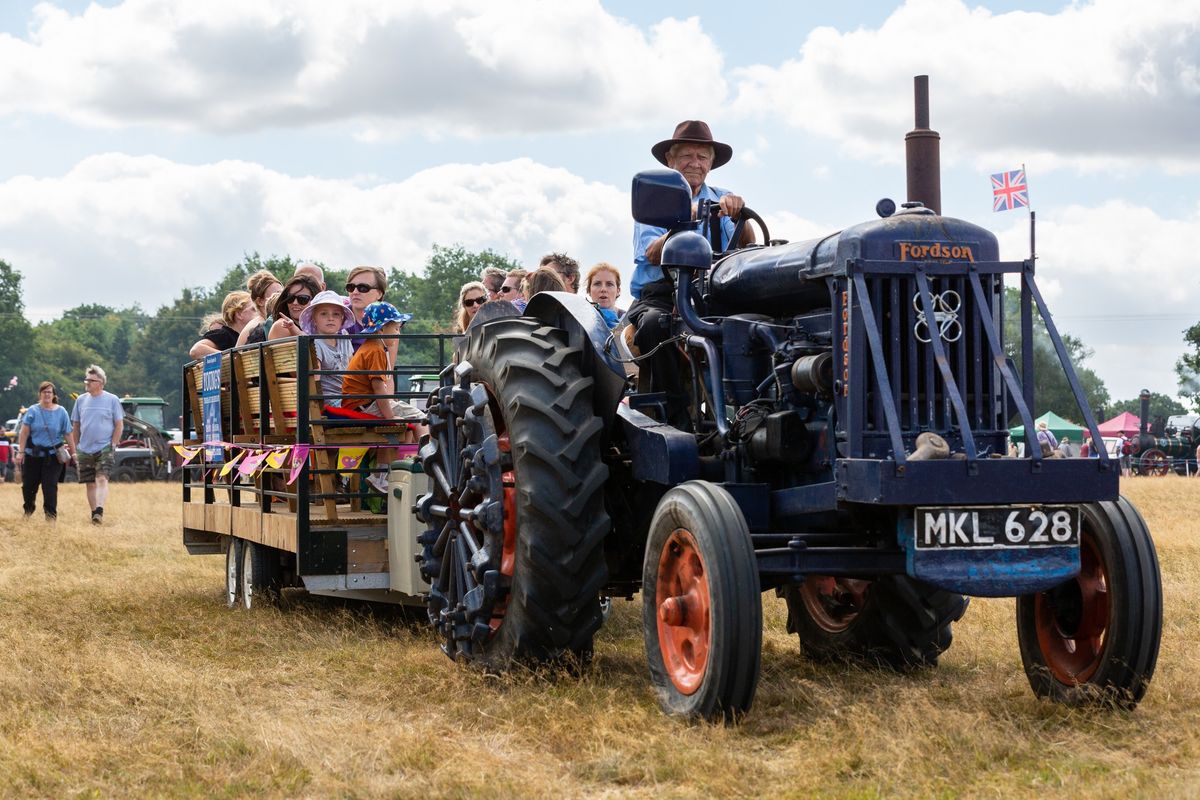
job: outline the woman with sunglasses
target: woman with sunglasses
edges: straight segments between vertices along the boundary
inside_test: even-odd
[[[21,421],[15,463],[22,468],[22,481],[24,516],[30,518],[36,507],[36,495],[40,485],[42,491],[43,507],[47,521],[54,521],[57,516],[57,503],[58,485],[64,469],[56,455],[56,448],[65,443],[73,460],[75,456],[75,445],[70,418],[65,408],[59,405],[54,384],[45,380],[39,386],[38,403],[27,410]]]
[[[345,294],[349,299],[349,307],[354,321],[344,330],[345,334],[359,334],[364,332],[363,314],[367,306],[373,303],[382,301],[387,291],[387,275],[381,268],[368,266],[357,266],[350,271],[345,288]],[[355,350],[362,346],[364,338],[351,338],[351,344]]]
[[[267,341],[300,335],[304,333],[300,325],[300,318],[304,309],[320,291],[319,285],[308,274],[295,274],[288,280],[270,308],[273,321]]]
[[[218,327],[202,334],[202,338],[189,349],[189,356],[193,359],[202,358],[206,355],[227,350],[236,346],[239,334],[255,315],[255,310],[249,292],[238,290],[229,293],[222,303],[221,316],[222,324]]]
[[[488,302],[489,293],[485,285],[477,280],[464,284],[460,289],[454,324],[454,333],[463,333],[484,303]]]

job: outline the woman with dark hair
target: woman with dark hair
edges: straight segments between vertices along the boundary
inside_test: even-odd
[[[23,476],[22,486],[25,518],[30,517],[36,508],[36,497],[39,485],[42,489],[45,518],[49,521],[56,520],[58,486],[64,469],[55,452],[62,444],[67,446],[71,459],[75,460],[75,446],[70,418],[65,408],[59,405],[54,385],[46,380],[39,385],[38,404],[30,407],[22,418],[15,461],[22,468]]]
[[[288,280],[270,308],[273,323],[267,341],[300,335],[305,332],[300,328],[300,318],[304,309],[321,290],[316,281],[307,274],[296,274]]]

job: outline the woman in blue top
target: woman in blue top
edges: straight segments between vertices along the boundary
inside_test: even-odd
[[[48,521],[56,520],[58,484],[65,468],[57,459],[55,451],[61,444],[66,444],[73,460],[76,455],[70,418],[65,409],[58,404],[54,385],[47,380],[39,384],[39,403],[27,410],[20,424],[16,462],[22,468],[24,511],[26,519],[34,513],[38,486],[42,488],[44,513]]]

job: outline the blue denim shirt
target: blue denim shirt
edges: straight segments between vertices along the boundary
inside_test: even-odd
[[[650,263],[645,255],[647,247],[657,238],[668,231],[664,228],[635,223],[633,241],[635,269],[630,285],[631,295],[636,299],[640,299],[642,286],[664,278],[664,273],[661,267]],[[693,196],[693,201],[706,200],[716,201],[730,191],[702,184],[698,193]],[[724,241],[728,242],[731,238],[736,224],[730,217],[720,217]]]

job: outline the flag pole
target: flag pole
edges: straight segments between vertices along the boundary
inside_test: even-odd
[[[1030,261],[1036,261],[1036,237],[1035,233],[1036,221],[1036,215],[1032,208],[1031,201],[1028,206],[1029,210],[1030,242]],[[1028,198],[1028,175],[1024,163],[1022,163],[1022,173],[1025,179],[1026,193]]]

